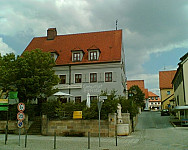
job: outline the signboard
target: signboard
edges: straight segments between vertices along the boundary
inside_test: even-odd
[[[107,96],[99,96],[99,99],[103,100],[107,99]]]
[[[6,107],[0,107],[0,111],[8,111],[8,106]]]
[[[19,121],[23,121],[25,118],[25,114],[22,112],[18,112],[17,117],[17,118]]]
[[[0,99],[0,105],[8,105],[8,99]]]
[[[23,112],[25,109],[25,104],[23,103],[19,103],[17,107],[18,109],[18,111]]]
[[[22,121],[18,121],[17,127],[18,126],[20,128],[24,127],[23,126],[23,122]]]
[[[0,99],[0,111],[8,111],[8,99]]]

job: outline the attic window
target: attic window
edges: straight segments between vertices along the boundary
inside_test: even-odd
[[[83,55],[84,55],[84,51],[82,50],[72,50],[72,61],[75,62],[82,61]]]
[[[100,50],[98,49],[88,49],[88,60],[93,61],[99,60]]]
[[[51,58],[53,58],[56,62],[57,57],[58,57],[57,53],[53,52],[51,52]]]

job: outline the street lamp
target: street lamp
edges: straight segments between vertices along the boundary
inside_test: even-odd
[[[137,92],[134,86],[132,90],[129,90],[129,97],[132,97],[137,94]],[[132,130],[134,133],[134,122],[133,118],[134,118],[132,114]],[[133,98],[131,104],[132,104],[132,108],[133,110],[133,105],[134,101]]]

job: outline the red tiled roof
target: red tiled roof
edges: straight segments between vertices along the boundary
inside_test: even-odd
[[[30,51],[37,48],[42,49],[42,51],[47,52],[51,52],[51,50],[56,51],[59,55],[56,61],[56,65],[78,64],[87,63],[109,62],[111,62],[121,61],[122,38],[122,30],[116,30],[112,31],[95,32],[87,33],[74,34],[64,35],[57,35],[54,40],[47,40],[47,37],[36,37],[32,39],[32,40],[26,48],[25,51]],[[101,52],[98,61],[88,61],[88,52],[87,50],[93,48],[98,48]],[[72,62],[72,55],[71,50],[83,50],[84,54],[83,58],[81,62]]]
[[[176,71],[177,70],[174,70],[170,71],[160,71],[159,74],[159,88],[162,89],[172,89],[173,88],[172,83],[172,81],[175,75]]]
[[[150,91],[148,93],[148,97],[159,97],[159,96]]]
[[[144,93],[144,88],[145,90],[144,85],[144,80],[128,80],[127,83],[127,89],[129,90],[132,86],[137,85]]]
[[[158,95],[157,95],[154,93],[150,91],[148,93],[148,98],[150,98],[149,102],[161,102],[161,100]],[[151,97],[154,97],[154,100],[151,99]],[[155,97],[159,98],[156,100]]]
[[[145,89],[144,84],[144,80],[128,80],[127,83],[127,90],[129,90],[132,86],[137,85],[142,91],[145,95],[145,98],[148,98],[148,89]]]

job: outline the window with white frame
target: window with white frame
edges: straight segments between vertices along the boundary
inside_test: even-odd
[[[112,72],[105,72],[105,82],[112,82]]]
[[[73,61],[81,61],[81,55],[78,51],[77,53],[73,53]]]
[[[60,81],[59,85],[60,84],[66,84],[66,75],[59,75]]]
[[[81,103],[81,96],[76,96],[75,99],[75,103]]]
[[[75,74],[75,83],[81,83],[82,81],[82,74]]]
[[[97,82],[97,73],[90,73],[90,82]]]
[[[97,53],[97,51],[90,51],[90,58],[91,62],[93,60],[98,60]]]

